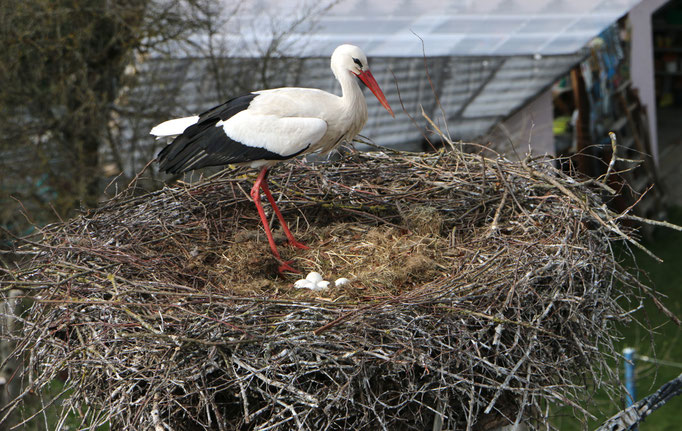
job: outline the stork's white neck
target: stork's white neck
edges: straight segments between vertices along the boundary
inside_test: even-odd
[[[356,134],[363,127],[367,120],[367,107],[365,98],[356,76],[348,70],[343,70],[338,72],[334,71],[337,79],[341,85],[342,95],[341,99],[345,113],[353,118],[352,123],[357,129]]]

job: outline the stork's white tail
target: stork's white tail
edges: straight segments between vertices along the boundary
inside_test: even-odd
[[[165,137],[176,136],[182,134],[186,128],[197,123],[199,116],[192,116],[190,117],[185,117],[166,121],[157,125],[151,129],[150,133],[158,138]]]

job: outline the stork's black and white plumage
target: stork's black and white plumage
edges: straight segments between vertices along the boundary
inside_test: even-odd
[[[270,230],[260,199],[261,188],[273,208],[291,245],[300,248],[308,248],[294,239],[268,188],[266,178],[268,168],[281,161],[312,152],[326,153],[342,142],[352,140],[367,122],[367,107],[359,82],[364,83],[390,113],[394,115],[385,97],[369,69],[366,56],[359,47],[341,44],[331,56],[331,68],[342,88],[342,97],[318,89],[302,88],[281,88],[258,91],[234,98],[199,115],[166,121],[153,128],[150,133],[158,137],[176,137],[158,156],[161,170],[171,173],[180,173],[204,167],[231,164],[241,164],[262,169],[250,193],[261,218],[271,250],[280,262],[279,271],[295,271],[281,259]]]

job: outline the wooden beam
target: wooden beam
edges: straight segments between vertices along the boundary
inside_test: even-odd
[[[584,80],[581,73],[580,65],[576,65],[570,72],[570,76],[575,106],[578,112],[575,128],[577,143],[575,161],[576,170],[587,175],[591,175],[591,170],[588,162],[589,148],[591,144],[590,127],[590,107]]]

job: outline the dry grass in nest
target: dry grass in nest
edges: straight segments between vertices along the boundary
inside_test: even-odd
[[[259,239],[253,231],[237,236],[238,240],[221,253],[217,261],[211,263],[205,270],[215,273],[221,284],[234,293],[250,295],[278,292],[294,297],[309,297],[313,295],[336,300],[358,299],[390,295],[396,295],[447,273],[455,258],[448,246],[447,238],[433,235],[420,235],[408,230],[391,226],[374,226],[353,222],[341,222],[318,228],[310,227],[300,238],[311,246],[310,250],[293,250],[286,247],[283,234],[279,236],[283,255],[292,259],[292,265],[304,274],[314,271],[324,275],[329,280],[345,277],[351,280],[350,284],[337,288],[333,286],[326,290],[313,293],[294,289],[292,281],[299,277],[292,275],[285,277],[274,276],[276,266],[262,233]]]
[[[26,358],[24,372],[31,391],[39,391],[57,376],[65,380],[62,417],[75,413],[86,424],[110,423],[113,429],[233,430],[310,429],[488,429],[504,423],[524,422],[533,425],[549,421],[547,404],[567,404],[586,414],[586,388],[600,387],[617,397],[617,380],[606,359],[615,356],[613,322],[629,318],[624,307],[654,293],[619,265],[611,249],[616,240],[637,244],[620,222],[630,216],[612,213],[601,203],[599,183],[580,183],[556,170],[548,160],[497,161],[454,151],[431,154],[375,153],[355,154],[321,165],[288,164],[271,173],[271,189],[281,192],[281,206],[299,238],[312,248],[306,251],[279,245],[283,256],[304,273],[317,270],[328,279],[347,277],[351,284],[316,292],[293,288],[294,277],[279,277],[248,194],[250,181],[227,175],[193,185],[183,185],[136,196],[124,192],[92,213],[67,222],[46,227],[19,250],[32,258],[19,268],[5,268],[1,290],[24,289],[34,301],[23,316],[15,356]],[[11,411],[23,402],[20,396],[5,411]]]

